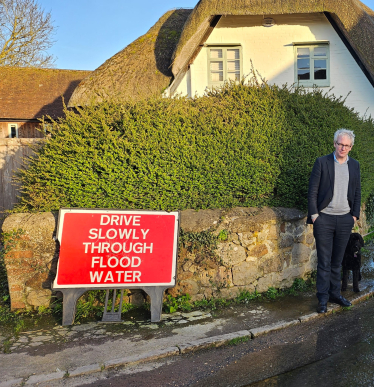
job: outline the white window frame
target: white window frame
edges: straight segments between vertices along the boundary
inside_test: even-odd
[[[320,87],[330,87],[330,49],[328,41],[322,41],[320,42],[307,42],[293,43],[294,49],[294,74],[295,84],[298,86],[311,87],[315,86]],[[298,80],[298,75],[297,48],[309,48],[310,52],[310,80]],[[326,79],[320,80],[314,80],[314,60],[320,60],[326,60]],[[327,54],[325,57],[321,56],[314,56],[314,49],[322,47],[327,48]]]
[[[232,49],[239,49],[240,73],[240,79],[242,79],[243,75],[242,45],[240,44],[225,44],[219,43],[221,44],[212,44],[206,45],[207,55],[207,71],[208,83],[209,87],[220,86],[229,80],[227,74],[228,74],[227,67],[227,50]],[[216,62],[219,61],[223,61],[223,81],[213,82],[211,76],[211,65],[210,67],[211,62]],[[222,49],[222,59],[212,58],[210,56],[210,49]]]
[[[8,138],[17,138],[19,137],[18,124],[14,123],[9,123],[8,126]],[[15,127],[16,131],[16,136],[14,137],[11,136],[12,132],[12,127]]]

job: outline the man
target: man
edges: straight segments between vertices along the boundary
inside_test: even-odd
[[[347,156],[354,143],[354,132],[346,129],[338,129],[334,136],[334,142],[335,152],[317,159],[314,165],[310,178],[308,196],[308,224],[313,224],[313,229],[316,245],[318,261],[317,270],[317,283],[318,313],[325,313],[327,309],[327,301],[344,306],[348,306],[352,304],[340,294],[341,272],[341,265],[348,239],[355,221],[359,218],[361,197],[360,170],[359,162]]]

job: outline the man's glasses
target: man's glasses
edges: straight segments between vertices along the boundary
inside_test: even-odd
[[[352,145],[349,145],[336,142],[336,145],[339,147],[344,149],[345,148],[349,149],[350,147],[351,149]]]

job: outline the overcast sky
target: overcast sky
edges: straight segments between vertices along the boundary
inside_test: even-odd
[[[57,57],[55,68],[64,69],[94,70],[109,58],[140,36],[147,32],[166,11],[176,8],[193,8],[199,0],[165,0],[159,1],[149,0],[37,0],[46,11],[50,11],[57,27],[55,37],[56,42],[50,52]],[[374,10],[374,0],[366,0],[362,2]]]

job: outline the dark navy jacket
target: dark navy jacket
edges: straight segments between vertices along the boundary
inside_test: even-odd
[[[308,201],[308,214],[307,223],[312,225],[311,215],[316,214],[328,206],[332,199],[334,191],[335,168],[334,163],[334,155],[332,152],[331,154],[318,158],[315,163],[309,180]],[[348,202],[351,210],[350,213],[358,219],[360,214],[361,196],[360,169],[359,162],[349,156],[348,163],[349,174],[348,197]]]

